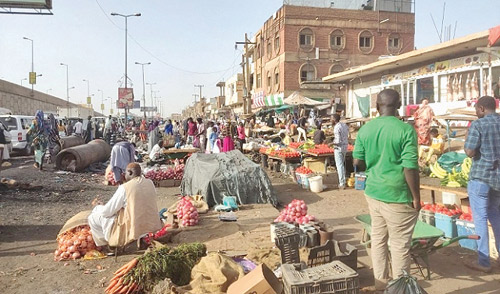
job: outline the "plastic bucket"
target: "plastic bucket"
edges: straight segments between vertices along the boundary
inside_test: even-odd
[[[309,183],[310,189],[312,192],[319,193],[323,191],[323,180],[322,176],[315,176],[310,178],[309,179]]]

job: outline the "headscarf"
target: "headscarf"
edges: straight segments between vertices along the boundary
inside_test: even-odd
[[[42,110],[37,110],[35,117],[36,123],[37,121],[37,126],[39,129],[40,130],[44,129],[44,114]]]

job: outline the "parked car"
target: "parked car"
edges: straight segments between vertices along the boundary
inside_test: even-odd
[[[27,133],[34,117],[33,116],[11,115],[0,115],[0,120],[7,128],[11,135],[12,149],[14,151],[20,151],[27,155],[32,154],[32,146],[28,140]]]

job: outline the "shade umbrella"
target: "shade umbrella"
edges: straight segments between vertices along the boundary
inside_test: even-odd
[[[321,102],[308,98],[303,95],[298,91],[294,91],[290,96],[283,100],[284,104],[293,105],[307,105],[312,106],[328,104],[328,102]]]

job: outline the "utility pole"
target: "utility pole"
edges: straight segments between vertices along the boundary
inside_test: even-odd
[[[145,76],[144,65],[149,65],[152,63],[150,62],[145,63],[135,62],[135,64],[141,65],[142,69],[142,73],[143,87],[143,102],[144,112],[143,110],[144,116],[145,121],[146,119],[146,108],[145,91]]]
[[[242,56],[242,67],[244,79],[244,87],[243,91],[244,97],[244,114],[247,114],[251,112],[250,81],[249,55],[248,50],[248,45],[251,44],[257,44],[254,42],[250,42],[250,41],[246,32],[245,35],[245,41],[243,42],[235,42],[235,49],[237,49],[237,45],[241,44],[244,45],[245,51],[243,55]]]
[[[204,85],[194,85],[194,87],[198,87],[199,89],[200,95],[199,93],[200,102],[202,98],[202,87],[203,89]],[[195,98],[195,104],[196,102],[196,96]]]
[[[156,83],[147,83],[145,84],[150,86],[150,95],[151,103],[151,107],[153,107],[153,85],[156,85]],[[150,112],[153,113],[153,111]]]

